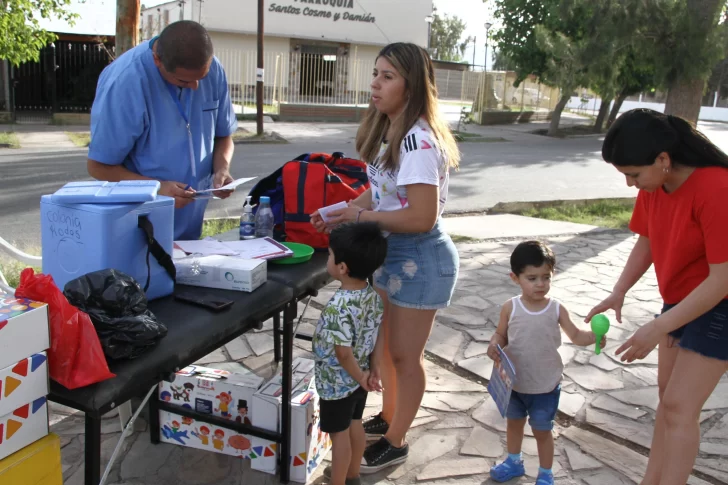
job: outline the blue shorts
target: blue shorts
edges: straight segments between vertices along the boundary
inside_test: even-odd
[[[558,410],[561,387],[559,384],[554,390],[548,393],[538,394],[526,394],[512,391],[506,414],[507,419],[516,420],[529,417],[529,423],[532,429],[538,431],[552,431],[554,424],[554,420]]]
[[[374,285],[386,293],[390,302],[401,307],[426,310],[440,309],[448,306],[454,290],[459,268],[459,257],[455,246],[451,239],[442,229],[439,219],[433,229],[426,233],[391,233],[388,237],[388,246],[385,262],[374,274]]]
[[[668,334],[678,340],[681,348],[695,352],[706,357],[728,361],[728,300],[722,300],[717,306],[685,325]],[[665,304],[662,311],[663,313],[675,306],[674,304]]]

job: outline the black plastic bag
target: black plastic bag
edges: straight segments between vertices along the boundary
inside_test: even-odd
[[[147,308],[148,300],[142,288],[134,278],[122,272],[110,268],[90,273],[68,282],[64,288],[64,294],[70,303],[89,315],[98,334],[105,356],[112,360],[136,358],[154,345],[167,334],[167,329]]]

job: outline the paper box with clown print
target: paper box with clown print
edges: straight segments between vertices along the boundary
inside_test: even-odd
[[[316,392],[314,380],[314,362],[308,359],[298,358],[293,361],[291,428],[291,456],[288,461],[290,465],[290,479],[297,482],[306,483],[331,447],[329,435],[320,431],[318,396]],[[281,415],[282,378],[279,373],[261,388],[253,397],[253,414],[252,421],[254,426],[273,431],[280,431]],[[277,444],[260,438],[253,437],[251,456],[251,468],[273,474],[277,473]]]
[[[47,359],[46,354],[43,352],[21,360],[12,365],[0,370],[0,416],[3,416],[22,406],[48,394],[49,390]]]
[[[10,297],[6,298],[0,297],[0,369],[3,369],[31,356],[44,351],[50,347],[50,343],[47,304],[26,299]]]
[[[229,419],[240,423],[251,424],[252,415],[251,403],[254,394],[265,379],[248,372],[233,373],[228,371],[192,365],[178,372],[172,382],[162,382],[159,386],[159,398],[164,401],[203,413]],[[251,446],[250,437],[166,411],[160,411],[161,441],[241,457],[247,457]]]
[[[241,372],[234,372],[191,365],[176,373],[173,382],[162,382],[159,386],[159,399],[164,401],[200,412],[250,424],[252,396],[260,387],[264,379],[246,371],[241,366]]]
[[[0,460],[44,437],[49,434],[48,417],[48,409],[46,397],[39,397],[32,402],[22,405],[4,416],[0,416]]]

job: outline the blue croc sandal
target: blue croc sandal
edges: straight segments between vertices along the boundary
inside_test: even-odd
[[[517,462],[508,457],[505,461],[491,468],[490,475],[493,480],[497,482],[505,482],[518,477],[525,475],[525,470],[523,461]],[[549,483],[553,484],[553,480]],[[539,483],[538,485],[543,485]]]
[[[543,473],[543,472],[538,475],[535,485],[554,485],[554,479],[553,474],[549,473]]]

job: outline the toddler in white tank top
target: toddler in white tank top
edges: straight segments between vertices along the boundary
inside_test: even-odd
[[[511,279],[522,288],[522,295],[509,300],[503,305],[497,330],[490,342],[488,357],[498,360],[497,345],[502,347],[515,368],[516,377],[506,415],[508,457],[490,470],[491,478],[497,482],[504,482],[525,474],[521,451],[524,430],[527,418],[537,442],[540,466],[536,485],[553,485],[554,481],[552,470],[554,451],[553,424],[558,408],[563,364],[558,349],[561,344],[561,330],[575,345],[587,346],[595,344],[594,332],[578,329],[561,303],[547,295],[556,263],[554,255],[550,248],[538,241],[526,241],[517,246],[511,256]]]

